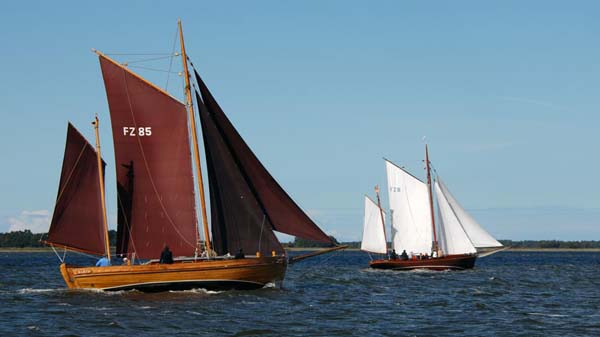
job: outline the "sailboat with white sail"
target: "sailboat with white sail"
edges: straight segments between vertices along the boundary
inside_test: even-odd
[[[473,267],[478,256],[483,257],[503,249],[503,245],[495,239],[460,205],[442,181],[439,175],[432,180],[428,147],[427,144],[425,158],[427,177],[425,182],[388,160],[385,160],[388,184],[392,240],[392,251],[390,252],[387,245],[383,211],[381,207],[378,188],[376,188],[377,203],[365,196],[365,214],[361,249],[370,253],[385,254],[387,258],[371,260],[370,264],[371,268],[400,270],[423,269],[439,270],[456,269],[468,269]],[[434,190],[438,209],[437,226],[434,214]]]
[[[214,289],[253,289],[283,280],[289,260],[285,250],[274,233],[278,232],[333,245],[332,241],[301,209],[269,173],[238,133],[214,98],[196,70],[194,74],[199,91],[193,93],[180,21],[179,23],[181,53],[173,54],[182,58],[186,99],[184,103],[132,71],[129,67],[94,49],[99,59],[109,107],[115,154],[118,214],[116,256],[125,257],[132,263],[103,266],[79,266],[67,264],[61,257],[60,271],[68,288],[157,291],[197,288]],[[108,263],[114,257],[110,252],[104,192],[104,162],[101,157],[98,133],[99,121],[97,117],[94,123],[96,133],[96,149],[69,123],[58,195],[48,235],[44,242],[52,247],[105,257]],[[195,106],[199,110],[206,160],[210,200],[211,224],[209,229],[195,120]],[[166,245],[175,257],[174,263],[161,264],[157,259]],[[199,230],[194,179],[197,183],[203,231]],[[322,251],[331,251],[345,247],[336,246]]]

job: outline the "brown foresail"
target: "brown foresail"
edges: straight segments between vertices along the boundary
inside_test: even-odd
[[[235,253],[241,248],[247,253],[259,252],[270,255],[273,250],[280,254],[285,252],[273,232],[273,226],[265,211],[248,184],[239,168],[234,155],[230,150],[226,141],[221,135],[216,124],[196,91],[197,105],[199,112],[207,160],[207,173],[209,179],[213,248],[218,254]]]
[[[47,243],[97,255],[105,255],[105,238],[103,220],[97,157],[94,149],[76,129],[70,122],[68,126],[66,143],[57,199],[48,235]]]
[[[164,245],[168,245],[175,256],[191,256],[196,248],[195,237],[196,217],[186,109],[182,103],[117,63],[100,54],[100,62],[106,89],[111,118],[112,130],[115,149],[115,165],[119,195],[118,200],[118,225],[120,254],[134,253],[141,258],[158,258]]]
[[[221,194],[221,200],[228,198],[249,198],[246,194],[235,193],[239,188],[232,191],[224,190],[223,181],[229,179],[231,184],[245,184],[249,192],[256,201],[256,206],[260,211],[260,220],[264,219],[265,223],[274,230],[307,239],[327,243],[332,243],[330,238],[306,215],[281,187],[264,167],[242,138],[226,116],[196,71],[196,77],[202,97],[204,111],[200,111],[203,127],[206,151],[208,155],[208,162],[213,161],[212,166],[220,165],[224,166],[213,170],[212,177],[209,171],[209,178],[211,182],[211,204],[213,200],[213,194]],[[215,152],[222,152],[225,147],[233,163],[227,165],[218,163]],[[235,229],[236,223],[226,221],[225,223],[219,223],[220,228],[225,228],[228,232]],[[216,243],[218,239],[215,230],[215,217],[212,217],[213,237]],[[213,182],[217,182],[219,187],[214,193]],[[212,121],[214,131],[206,125],[212,124],[203,121]],[[214,215],[214,208],[210,209]],[[260,228],[269,228],[262,226],[262,221]],[[251,212],[258,213],[256,209]],[[244,208],[237,211],[243,212]],[[211,138],[221,138],[216,140]],[[224,200],[223,204],[228,204]],[[222,220],[217,217],[217,221]]]

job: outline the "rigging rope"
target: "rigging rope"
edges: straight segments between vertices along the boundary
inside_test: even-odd
[[[90,257],[97,259],[97,256],[93,254],[85,253],[80,251],[74,250],[68,250],[66,246],[62,246],[63,250],[64,248],[62,259],[61,257],[56,250],[55,246],[51,244],[50,245],[50,246],[58,258],[61,262],[62,263],[64,263],[66,257],[67,251],[70,251],[71,253],[78,254],[83,256]]]
[[[135,242],[132,239],[132,234],[130,225],[126,216],[120,195],[117,190],[117,193],[118,205],[122,207],[120,207],[122,214],[123,218],[125,219],[125,223],[127,230],[129,234],[129,240],[128,240],[131,244],[133,248],[133,254],[137,254],[137,250],[135,246]]]
[[[170,58],[173,56],[169,54],[169,56],[165,56],[153,58],[143,59],[131,61],[130,61],[125,64],[130,64],[137,63],[153,61],[165,59]]]
[[[51,245],[51,247],[53,251],[58,258],[61,262],[62,263],[64,263],[64,256],[62,259],[55,249],[53,245]]]
[[[173,60],[175,56],[178,56],[178,53],[175,53],[175,49],[179,34],[179,30],[177,28],[173,44],[171,55],[168,72],[165,88],[165,91],[167,91],[170,77],[170,72],[172,68]]]
[[[168,73],[168,74],[172,73],[177,74],[177,72],[171,72],[171,70],[167,70],[155,68],[142,66],[129,66],[129,68],[135,68],[147,70],[159,72]],[[165,90],[166,92],[166,89]]]
[[[110,56],[155,56],[160,55],[164,56],[167,55],[171,55],[168,53],[104,53],[105,55]]]
[[[258,251],[260,252],[261,250],[262,235],[266,218],[266,214],[263,213],[263,218],[261,226],[261,231],[259,237]]]
[[[316,271],[320,271],[323,269],[323,265],[331,259],[337,254],[338,254],[343,250],[337,250],[332,252],[331,252],[329,256],[321,261],[315,265],[315,267],[310,269],[305,272],[300,274],[302,276],[304,276],[310,273],[315,273]]]

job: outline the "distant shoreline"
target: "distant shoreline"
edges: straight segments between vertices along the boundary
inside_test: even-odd
[[[504,251],[515,252],[600,252],[600,248],[510,248]],[[0,248],[0,253],[27,253],[48,252],[52,252],[52,249],[49,247],[32,247],[18,248]],[[324,248],[307,247],[307,248],[294,247],[292,248],[286,248],[286,251],[292,252],[305,251],[318,251]],[[361,251],[357,248],[348,248],[344,250],[351,251]],[[57,249],[57,251],[63,251],[58,249]]]
[[[503,251],[516,252],[600,252],[600,248],[509,248]],[[313,248],[315,247],[305,248],[294,247],[292,248],[286,248],[287,251],[317,251],[323,248]],[[360,248],[347,248],[346,251],[360,251]]]

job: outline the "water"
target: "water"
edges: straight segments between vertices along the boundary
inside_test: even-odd
[[[600,253],[592,252],[537,253],[503,252],[478,260],[474,270],[459,272],[409,272],[375,271],[368,268],[369,256],[361,252],[339,252],[313,258],[290,266],[282,289],[272,287],[253,291],[207,292],[203,290],[149,294],[132,291],[111,293],[66,290],[58,269],[58,262],[54,253],[0,253],[0,336],[26,335],[33,336],[265,336],[600,336]],[[84,258],[73,255],[69,262],[86,262]]]

